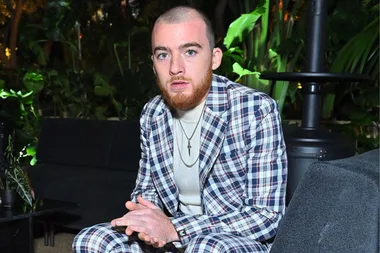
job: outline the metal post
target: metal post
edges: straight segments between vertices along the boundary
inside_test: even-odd
[[[308,5],[308,25],[306,43],[306,53],[305,72],[325,72],[324,63],[326,39],[327,1],[325,0],[311,0]],[[303,84],[304,98],[302,116],[302,127],[309,129],[318,128],[320,120],[322,102],[321,83],[311,82]]]

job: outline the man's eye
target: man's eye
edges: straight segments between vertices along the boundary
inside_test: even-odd
[[[159,59],[165,59],[169,56],[168,55],[167,53],[160,53],[156,56],[158,60]]]
[[[194,56],[198,53],[194,50],[187,50],[186,53],[186,55],[190,56]]]

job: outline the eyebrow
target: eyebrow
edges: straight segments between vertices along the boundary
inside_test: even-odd
[[[184,44],[179,47],[181,49],[185,49],[191,47],[196,47],[201,49],[202,47],[199,43],[193,42],[189,42]],[[156,51],[165,51],[172,52],[170,51],[172,50],[167,47],[162,46],[158,46],[154,48],[153,53],[156,53]]]

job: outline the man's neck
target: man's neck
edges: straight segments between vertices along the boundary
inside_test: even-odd
[[[202,112],[205,102],[205,100],[203,100],[199,105],[192,109],[188,110],[181,110],[177,109],[175,110],[176,114],[176,118],[180,119],[185,122],[194,122],[198,121],[201,112]]]

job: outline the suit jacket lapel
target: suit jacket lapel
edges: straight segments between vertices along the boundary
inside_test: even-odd
[[[210,109],[206,108],[204,117],[205,121],[201,133],[201,138],[202,142],[201,144],[199,161],[200,175],[200,179],[201,191],[204,186],[210,171],[212,168],[214,163],[220,152],[225,136],[224,132],[226,131],[227,124],[224,120],[213,113]]]
[[[156,130],[156,134],[152,134],[150,143],[152,144],[152,154],[151,165],[153,177],[153,180],[157,188],[157,191],[169,212],[173,214],[178,210],[178,196],[179,194],[178,189],[175,183],[173,169],[173,119],[168,109],[164,113],[153,119],[152,128]]]
[[[201,190],[203,189],[209,174],[220,152],[225,136],[225,132],[227,128],[227,123],[230,117],[228,109],[229,108],[228,95],[225,82],[220,81],[218,82],[219,77],[214,75],[213,80],[206,102],[206,106],[203,118],[203,122],[201,134],[201,144],[199,161]]]

